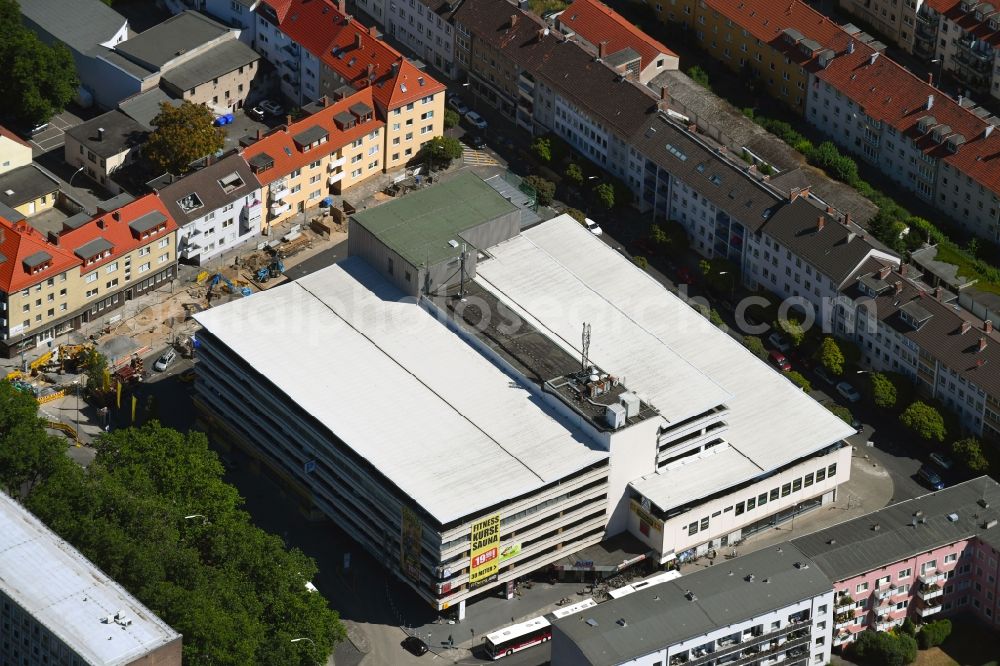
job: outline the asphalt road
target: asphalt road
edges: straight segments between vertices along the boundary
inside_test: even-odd
[[[347,241],[345,240],[324,251],[320,252],[313,256],[290,268],[285,272],[285,276],[290,280],[294,280],[331,265],[347,257],[348,253],[347,246]]]

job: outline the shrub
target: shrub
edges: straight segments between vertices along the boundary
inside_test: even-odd
[[[601,203],[606,209],[611,209],[616,205],[615,189],[613,185],[609,183],[600,183],[594,188],[594,192]]]
[[[849,425],[853,425],[853,416],[848,408],[832,403],[825,404],[829,411]]]
[[[709,313],[709,319],[712,324],[721,329],[726,330],[727,327],[722,318],[720,314],[716,309],[712,308]]]
[[[860,634],[850,648],[849,652],[854,659],[862,664],[873,666],[904,666],[911,663],[916,659],[917,651],[917,641],[910,635],[900,632],[879,632],[868,630]]]
[[[575,220],[583,224],[585,219],[585,213],[579,209],[573,208],[568,208],[565,212],[571,217]]]
[[[555,195],[555,184],[551,181],[536,175],[529,175],[523,179],[523,183],[532,188],[536,194],[537,204],[545,206],[551,204]]]
[[[458,126],[460,121],[460,117],[458,113],[452,109],[446,109],[444,116],[444,128],[449,129]]]
[[[530,147],[532,153],[541,161],[547,163],[552,162],[552,150],[550,138],[545,137],[538,137],[533,142]]]
[[[584,174],[580,166],[577,163],[573,162],[566,166],[564,174],[568,180],[577,185],[583,184]]]
[[[745,347],[752,353],[759,358],[763,360],[767,358],[768,353],[760,337],[747,335],[743,337],[742,342]]]
[[[946,619],[942,619],[925,624],[920,630],[916,637],[921,649],[926,649],[940,645],[947,639],[952,630],[952,624],[950,620]]]
[[[704,69],[699,66],[693,66],[688,69],[686,73],[695,82],[707,89],[711,90],[711,88],[708,74]]]
[[[648,268],[649,264],[648,260],[643,256],[633,256],[633,262],[638,266],[644,270]]]
[[[833,375],[838,376],[843,374],[845,362],[845,357],[836,340],[828,336],[823,338],[819,352],[819,359],[823,367]]]
[[[812,388],[810,381],[799,372],[792,370],[784,373],[784,376],[790,380],[794,384],[806,392],[811,392]]]

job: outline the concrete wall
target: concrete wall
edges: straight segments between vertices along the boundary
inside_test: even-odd
[[[129,662],[126,666],[181,666],[182,662],[182,637],[178,637],[173,641],[154,650],[144,656]]]
[[[521,210],[515,210],[496,218],[459,233],[460,237],[474,247],[483,250],[516,236],[520,232]]]
[[[32,160],[32,148],[7,137],[0,137],[0,174],[30,164]]]
[[[114,194],[120,193],[122,189],[112,178],[115,172],[134,163],[138,157],[139,147],[125,150],[109,158],[102,158],[89,151],[76,139],[68,134],[65,134],[64,159],[69,165],[75,168],[84,167],[87,176]]]
[[[259,61],[255,61],[221,76],[211,81],[206,82],[187,90],[182,90],[164,80],[164,88],[170,92],[194,103],[202,103],[216,111],[228,110],[232,111],[243,107],[244,103],[252,88],[252,83],[257,76]]]

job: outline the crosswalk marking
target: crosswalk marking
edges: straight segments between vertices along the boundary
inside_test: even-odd
[[[473,149],[468,147],[463,147],[463,158],[466,163],[477,166],[496,166],[500,163],[491,155],[483,151]]]

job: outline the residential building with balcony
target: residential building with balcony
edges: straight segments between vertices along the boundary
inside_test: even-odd
[[[990,95],[994,98],[1000,98],[1000,31],[1000,13],[993,4],[971,0],[928,0],[921,5],[918,17],[920,24],[920,55],[927,59],[936,59],[935,72],[947,71],[958,81],[963,88],[978,96]]]
[[[556,620],[552,626],[552,666],[615,666],[622,664],[697,666],[704,664],[754,665],[761,664],[826,664],[830,659],[829,627],[833,620],[833,596],[829,579],[808,557],[788,542],[776,548],[766,548],[717,566],[711,567],[601,603],[576,615]]]
[[[135,163],[139,155],[141,147],[148,137],[149,129],[121,111],[116,109],[70,128],[65,132],[64,161],[76,170],[82,168],[86,176],[113,194],[119,194],[123,191],[121,186],[113,177],[119,169],[126,168]]]
[[[857,18],[862,24],[871,28],[878,36],[899,47],[908,53],[914,53],[919,12],[922,6],[928,4],[928,0],[839,0],[839,7],[848,14]]]
[[[87,322],[105,321],[126,302],[176,278],[176,225],[166,208],[155,195],[151,194],[115,207],[100,207],[96,217],[81,213],[46,226],[34,220],[2,221],[4,233],[0,253],[4,258],[0,267],[0,308],[4,315],[0,320],[0,353],[10,357],[50,342]]]
[[[317,206],[329,195],[341,194],[357,183],[382,171],[385,122],[376,118],[372,90],[368,87],[332,103],[325,96],[307,110],[314,111],[298,121],[279,127],[265,135],[244,140],[242,155],[262,188],[262,199],[268,208],[263,215],[263,234],[268,234],[271,226],[309,208]]]
[[[423,145],[432,138],[443,134],[445,86],[418,68],[380,38],[375,28],[367,28],[346,13],[344,7],[330,0],[264,0],[258,7],[258,43],[266,41],[267,47],[262,52],[279,70],[284,90],[300,104],[325,96],[333,98],[347,94],[344,89],[355,90],[370,89],[376,115],[385,125],[379,163],[382,170],[388,172],[401,169],[416,159]]]
[[[19,503],[4,493],[0,493],[0,568],[4,573],[0,580],[0,663],[12,665],[45,664],[85,664],[93,666],[182,666],[182,637],[78,551],[59,537]]]
[[[576,36],[601,55],[602,59],[613,67],[620,68],[628,77],[645,85],[662,72],[679,68],[679,58],[673,51],[635,26],[617,12],[598,0],[576,0],[555,17],[558,29],[568,36]]]
[[[852,642],[858,633],[867,629],[887,630],[902,623],[908,617],[917,623],[968,610],[992,627],[1000,625],[997,564],[1000,559],[1000,534],[997,529],[1000,488],[995,480],[984,476],[926,495],[908,500],[787,542],[801,550],[834,584],[833,621],[826,627],[836,648]]]
[[[30,144],[5,127],[0,126],[0,174],[30,164],[32,160],[32,149]]]
[[[387,204],[352,220],[352,259],[294,283],[292,297],[247,299],[197,315],[204,328],[197,399],[215,429],[284,474],[307,502],[327,514],[435,608],[460,607],[498,585],[552,565],[574,570],[572,555],[612,539],[625,541],[637,558],[665,563],[703,553],[832,501],[850,469],[850,428],[566,215],[520,231],[510,223],[510,206],[480,204],[479,199],[499,199],[494,192],[449,181],[469,194],[462,205],[487,219],[434,215],[444,200],[429,190],[412,203]],[[266,336],[244,322],[260,317],[281,323],[301,357],[382,377],[382,382],[363,382],[320,408],[314,386],[304,391]],[[470,534],[483,520],[499,524],[499,541],[484,559]],[[408,404],[409,419],[369,418],[364,410]],[[231,398],[236,386],[255,388],[238,401]],[[593,323],[593,340],[581,334],[582,322]],[[553,308],[553,302],[579,304],[573,308]],[[619,550],[611,569],[622,566]]]
[[[179,261],[197,265],[219,254],[259,239],[263,221],[264,201],[260,184],[247,163],[241,155],[234,151],[220,159],[209,159],[208,163],[179,179],[168,178],[168,184],[154,188],[178,225],[177,238],[177,256]]]

